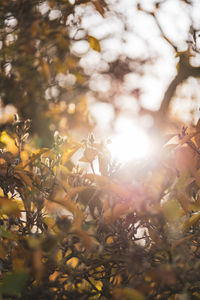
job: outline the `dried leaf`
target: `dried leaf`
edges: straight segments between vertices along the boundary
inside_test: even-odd
[[[97,11],[103,16],[104,16],[104,8],[101,3],[102,1],[101,2],[98,0],[92,0],[92,2],[94,5]],[[103,1],[104,6],[106,6],[105,2]]]

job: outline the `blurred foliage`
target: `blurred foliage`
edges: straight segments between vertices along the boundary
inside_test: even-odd
[[[140,111],[145,117],[149,113],[155,120],[155,124],[161,127],[164,119],[167,115],[168,107],[176,92],[176,88],[190,77],[198,78],[200,73],[199,66],[193,65],[191,61],[199,52],[198,43],[198,31],[192,23],[188,35],[188,41],[184,41],[188,49],[180,52],[178,44],[172,43],[165,33],[159,21],[159,15],[167,1],[152,1],[148,11],[140,0],[133,3],[133,14],[140,18],[145,16],[157,25],[159,38],[168,43],[174,56],[178,57],[177,74],[171,82],[165,92],[160,110],[154,114],[142,105],[141,97],[144,88],[133,82],[129,84],[128,76],[137,75],[140,79],[148,73],[150,68],[161,57],[151,50],[150,43],[137,33],[134,28],[130,28],[129,20],[124,13],[119,13],[118,6],[109,1],[99,0],[80,0],[76,1],[64,0],[36,0],[32,1],[22,0],[17,1],[13,0],[7,1],[2,0],[0,6],[0,94],[1,106],[13,105],[23,119],[31,118],[32,122],[31,130],[38,135],[37,142],[38,146],[50,146],[52,142],[52,132],[59,128],[62,132],[79,128],[87,135],[94,123],[88,111],[87,93],[89,89],[95,101],[100,101],[111,104],[114,113],[113,120],[118,117],[123,109],[124,100],[120,102],[120,98],[124,95],[133,101],[133,109],[129,109],[128,113],[135,118]],[[103,24],[104,19],[107,27],[112,26],[112,18],[121,25],[121,31],[113,34],[100,32],[100,40],[91,34],[90,21],[87,26],[83,26],[82,18],[93,15]],[[131,40],[131,36],[136,39],[133,45],[137,49],[137,42],[145,44],[146,54],[131,53],[127,54],[122,49],[115,52],[105,47],[105,41],[112,48],[112,39],[116,38],[127,47]],[[96,55],[96,62],[87,64],[87,58],[84,65],[82,58],[87,56],[92,50]],[[193,2],[179,0],[185,11],[193,7]],[[5,125],[10,119],[3,117],[0,122],[1,130],[5,130]],[[153,122],[150,116],[150,125],[146,126],[151,131]]]
[[[200,295],[199,276],[199,267],[200,243],[199,239],[200,223],[200,120],[195,128],[188,129],[183,127],[181,132],[167,138],[167,142],[156,155],[156,160],[151,169],[148,164],[143,175],[139,176],[143,166],[136,164],[137,172],[135,179],[129,169],[129,180],[124,183],[120,178],[121,167],[113,161],[105,143],[98,143],[92,134],[79,144],[61,136],[56,130],[52,147],[33,150],[27,142],[30,128],[30,120],[22,121],[16,114],[13,126],[14,130],[12,136],[3,131],[1,138],[4,148],[0,153],[0,185],[1,189],[0,204],[0,277],[0,294],[2,299],[120,299],[128,300],[165,299],[199,299]],[[79,160],[88,164],[88,171],[81,169],[78,165],[70,166],[70,158],[82,148],[83,155]]]
[[[80,28],[80,22],[78,14],[76,12],[77,7],[89,3],[95,7],[99,13],[103,14],[106,7],[105,1],[94,1],[84,0],[74,1],[58,0],[43,1],[39,0],[30,1],[24,0],[16,1],[1,1],[0,8],[0,98],[4,105],[11,104],[16,107],[20,115],[24,118],[31,118],[33,132],[40,133],[41,143],[47,145],[51,138],[49,127],[53,121],[55,126],[63,115],[69,118],[69,122],[65,124],[65,128],[76,126],[81,115],[82,124],[89,124],[85,111],[84,102],[84,95],[87,85],[87,77],[83,72],[79,65],[79,57],[71,49],[74,42],[81,40],[87,41],[92,49],[96,51],[100,51],[100,45],[97,39],[92,36],[88,36],[86,31],[82,30],[82,36],[80,39],[77,34]],[[76,108],[76,113],[72,106],[78,104]],[[73,85],[68,81],[73,80]]]

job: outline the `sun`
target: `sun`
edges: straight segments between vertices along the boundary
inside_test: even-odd
[[[109,149],[113,158],[114,158],[121,162],[127,162],[133,160],[141,159],[146,157],[147,156],[148,156],[151,151],[150,139],[149,138],[146,132],[141,128],[135,125],[131,124],[127,124],[127,122],[122,122],[120,128],[120,130],[115,134],[110,137],[111,142],[108,146]]]

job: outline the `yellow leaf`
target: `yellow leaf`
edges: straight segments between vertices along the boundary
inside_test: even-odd
[[[13,201],[7,201],[7,203],[6,203],[1,207],[0,211],[0,215],[4,215],[5,214],[9,216],[19,216],[20,214],[20,209],[18,203],[17,203]]]
[[[111,236],[109,236],[106,240],[106,244],[112,244],[114,241],[113,237]]]
[[[194,213],[189,219],[185,221],[183,225],[183,229],[184,231],[188,230],[191,226],[195,225],[200,219],[200,213],[198,212],[199,213]]]
[[[166,219],[170,221],[174,221],[181,217],[182,211],[182,209],[180,205],[178,200],[174,198],[173,198],[164,203],[162,209],[163,207],[163,212],[165,216]]]
[[[145,299],[144,295],[140,292],[134,289],[130,288],[114,288],[113,293],[114,299],[118,299],[122,300],[120,299],[129,300],[145,300]]]
[[[92,36],[88,36],[88,41],[90,45],[90,47],[94,50],[98,52],[101,52],[101,47],[99,42],[96,38]]]
[[[71,148],[68,148],[64,153],[62,159],[62,164],[65,164],[77,151],[81,146],[82,145],[77,145]]]
[[[71,267],[76,268],[77,264],[78,266],[79,260],[77,257],[73,257],[67,261],[67,265],[68,263]]]
[[[0,136],[0,142],[6,145],[4,149],[5,150],[11,152],[12,154],[16,154],[18,153],[18,149],[15,144],[14,139],[11,138],[6,132],[7,131],[3,131]]]
[[[55,225],[55,219],[51,217],[47,216],[43,218],[44,223],[50,228],[53,228]]]

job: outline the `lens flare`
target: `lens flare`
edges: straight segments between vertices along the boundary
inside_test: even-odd
[[[121,162],[126,162],[132,160],[140,159],[145,157],[149,154],[150,150],[150,141],[145,131],[135,126],[133,126],[128,130],[122,131],[110,137],[111,142],[112,143],[108,145],[108,147],[113,157]]]

